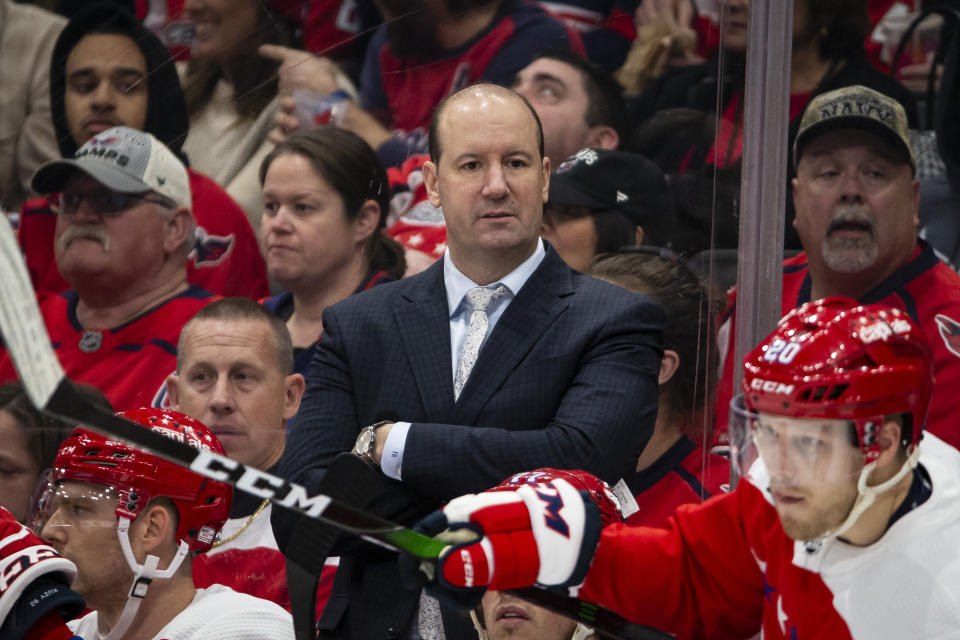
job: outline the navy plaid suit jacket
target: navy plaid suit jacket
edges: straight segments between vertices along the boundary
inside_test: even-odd
[[[517,472],[543,467],[583,468],[613,483],[631,471],[654,426],[664,317],[662,309],[648,298],[571,270],[548,244],[545,258],[515,297],[489,335],[458,401],[454,403],[449,332],[449,316],[441,260],[419,275],[354,295],[324,311],[324,332],[308,375],[307,391],[282,463],[282,474],[313,489],[336,454],[351,449],[362,427],[384,419],[412,422],[406,441],[401,482],[387,479],[369,509],[409,526],[453,497],[486,489]],[[321,628],[335,628],[348,607],[350,621],[335,637],[376,638],[397,636],[392,632],[405,629],[416,607],[417,591],[401,596],[392,558],[377,558],[365,549],[363,558],[344,556]],[[349,581],[348,594],[339,593]]]

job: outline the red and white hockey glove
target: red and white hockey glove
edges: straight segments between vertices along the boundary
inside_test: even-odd
[[[68,587],[76,575],[76,566],[70,561],[63,558],[51,547],[18,522],[6,509],[0,507],[0,638],[30,638],[35,624],[54,610],[60,611],[67,620],[83,611],[83,599]]]
[[[584,580],[598,542],[602,525],[599,509],[588,493],[577,489],[564,479],[560,478],[541,483],[526,484],[513,491],[494,491],[460,497],[450,502],[440,513],[451,533],[466,529],[478,534],[472,541],[449,545],[437,560],[437,579],[444,587],[463,588],[488,587],[497,591],[536,584],[566,589],[572,597]]]

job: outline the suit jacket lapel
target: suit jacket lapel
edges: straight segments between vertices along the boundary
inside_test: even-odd
[[[517,294],[497,323],[480,352],[476,363],[458,401],[454,406],[451,422],[455,424],[474,424],[481,411],[491,396],[543,335],[551,324],[567,306],[566,296],[573,294],[572,271],[548,245],[547,253],[540,265]]]
[[[430,420],[441,420],[450,413],[453,402],[452,363],[450,351],[449,312],[443,278],[442,258],[422,274],[407,281],[408,288],[400,294],[402,299],[394,312],[401,340],[408,357],[424,408]]]

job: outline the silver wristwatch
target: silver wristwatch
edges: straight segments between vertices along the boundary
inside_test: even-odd
[[[375,431],[377,427],[393,421],[389,420],[384,420],[365,427],[361,430],[359,434],[352,452],[372,465],[379,467],[375,457],[376,443],[376,436]]]

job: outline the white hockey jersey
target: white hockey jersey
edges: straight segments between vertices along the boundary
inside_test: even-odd
[[[710,638],[749,637],[762,628],[764,640],[823,640],[907,638],[943,640],[960,638],[960,451],[927,433],[921,444],[920,464],[928,471],[933,489],[928,499],[898,519],[876,543],[860,548],[833,538],[819,544],[795,542],[784,533],[763,481],[752,475],[732,493],[714,498],[701,505],[680,507],[665,529],[612,525],[605,529],[580,597],[612,609],[631,620],[675,632],[706,633]]]
[[[236,592],[222,585],[213,585],[208,588],[198,590],[191,604],[172,620],[155,636],[152,640],[294,640],[294,634],[291,616],[281,607],[271,602]],[[95,611],[68,624],[71,631],[85,640],[98,640],[97,621],[97,612]]]

